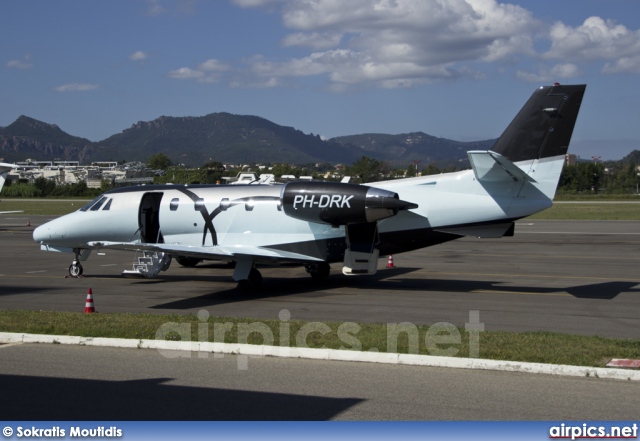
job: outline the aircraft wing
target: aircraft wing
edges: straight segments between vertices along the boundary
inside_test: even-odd
[[[4,212],[0,212],[0,215],[16,213],[21,213],[24,211],[2,211]]]
[[[223,260],[233,260],[243,257],[250,257],[260,261],[280,261],[303,262],[322,262],[322,260],[317,258],[302,254],[269,248],[246,245],[240,245],[222,246],[218,245],[212,246],[194,246],[164,243],[147,244],[123,242],[89,242],[88,246],[103,249],[114,249],[132,251],[151,251],[168,253],[177,256],[192,257],[204,259]]]

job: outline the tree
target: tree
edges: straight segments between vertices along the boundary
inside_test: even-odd
[[[216,171],[224,172],[226,169],[223,164],[217,161],[211,161],[204,164],[203,164],[201,168],[206,169],[208,169]]]
[[[39,196],[44,197],[49,196],[56,188],[56,183],[46,178],[41,176],[34,180],[34,185],[38,192]]]
[[[165,170],[169,168],[172,164],[172,162],[167,155],[160,153],[153,155],[149,157],[148,166],[152,169],[158,169]]]
[[[431,163],[425,167],[421,172],[423,176],[434,175],[442,173],[442,170],[436,165],[432,163]]]
[[[365,156],[363,156],[351,166],[347,167],[346,174],[359,178],[360,183],[372,182],[379,181],[383,166],[381,162]]]

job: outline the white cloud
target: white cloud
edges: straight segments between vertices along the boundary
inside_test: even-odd
[[[257,81],[241,81],[235,80],[230,83],[230,87],[234,88],[253,89],[264,89],[273,88],[277,87],[281,85],[281,82],[278,78],[272,77]]]
[[[163,14],[168,11],[167,10],[162,4],[162,0],[147,0],[147,7],[146,14],[149,16],[158,16]]]
[[[636,73],[640,74],[640,54],[632,57],[624,57],[617,60],[613,63],[606,63],[602,71],[605,73]]]
[[[551,58],[571,60],[616,60],[623,57],[635,57],[640,56],[640,31],[632,31],[610,20],[604,20],[599,17],[588,17],[580,27],[573,28],[560,22],[553,25],[550,30],[549,37],[552,43],[550,50],[543,55],[547,58]]]
[[[176,79],[186,80],[191,79],[198,79],[204,77],[204,73],[202,71],[194,70],[187,67],[183,67],[169,72],[169,77]]]
[[[129,55],[128,59],[131,61],[143,61],[149,58],[150,55],[148,53],[141,51],[137,51]]]
[[[394,0],[352,0],[348,1],[324,0],[309,1],[291,0],[282,4],[281,10],[283,22],[287,28],[297,31],[284,38],[283,45],[309,47],[316,51],[302,57],[282,62],[259,60],[251,68],[256,75],[299,77],[314,75],[325,75],[331,83],[358,84],[367,83],[385,87],[404,87],[443,78],[468,74],[466,64],[508,61],[512,58],[534,53],[532,33],[539,25],[530,12],[518,6],[501,4],[493,0]],[[274,2],[255,0],[236,0],[235,3],[244,7],[263,6]]]
[[[321,33],[316,32],[308,33],[299,32],[299,33],[290,34],[283,39],[283,44],[285,47],[298,46],[303,46],[310,47],[317,50],[327,49],[338,46],[342,38],[342,34],[340,33],[325,32]]]
[[[280,3],[284,1],[285,0],[233,0],[233,4],[234,3],[243,8],[256,7],[264,6],[276,3]]]
[[[60,92],[78,92],[95,90],[99,88],[98,84],[74,83],[63,85],[55,87],[54,90]]]
[[[564,63],[553,66],[551,69],[542,69],[537,73],[526,72],[519,69],[516,73],[516,77],[524,81],[536,83],[541,83],[554,82],[575,77],[581,74],[581,71],[577,65],[569,63]]]
[[[33,67],[33,63],[32,63],[29,55],[25,55],[22,60],[11,60],[6,63],[6,66],[10,68],[16,69],[23,70],[29,69]]]
[[[312,76],[327,80],[329,90],[343,90],[354,85],[371,85],[384,88],[405,87],[456,77],[485,78],[490,68],[500,73],[512,68],[520,80],[537,82],[577,77],[588,63],[607,62],[601,70],[606,73],[628,72],[640,74],[640,31],[634,31],[612,21],[590,16],[581,26],[573,27],[560,22],[546,24],[535,18],[531,12],[517,5],[487,0],[234,0],[235,4],[245,8],[260,7],[281,14],[283,25],[291,31],[282,41],[284,47],[309,48],[308,53],[283,61],[254,57],[250,63],[249,76],[234,81],[258,84],[277,78],[280,85]],[[559,64],[540,67],[537,74],[519,66],[523,61],[527,63],[550,60]],[[535,50],[547,42],[548,50]]]
[[[199,65],[199,69],[202,71],[217,72],[222,72],[226,71],[230,69],[229,65],[220,61],[216,59],[209,59]]]
[[[227,64],[215,59],[209,59],[202,63],[195,69],[184,67],[169,72],[168,76],[175,79],[188,80],[195,80],[202,83],[214,83],[220,81],[224,72],[229,70],[230,66]]]

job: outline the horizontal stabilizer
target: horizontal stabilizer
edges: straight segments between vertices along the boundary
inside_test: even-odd
[[[536,181],[505,157],[493,151],[469,151],[467,154],[477,180],[480,182],[486,182],[497,183],[504,182],[511,183],[515,181],[527,181],[535,183]]]

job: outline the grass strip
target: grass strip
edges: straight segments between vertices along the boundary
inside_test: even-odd
[[[585,203],[565,204],[555,204],[550,208],[534,215],[527,217],[527,219],[538,220],[640,220],[640,204],[618,204],[614,203],[602,204],[583,202]]]
[[[59,216],[73,212],[84,206],[89,201],[83,200],[72,201],[68,200],[43,199],[38,201],[32,200],[25,201],[18,199],[7,199],[3,198],[0,202],[0,211],[23,211],[14,215],[44,215]]]
[[[167,315],[122,313],[104,314],[89,314],[65,312],[4,310],[0,312],[0,332],[138,339],[157,339],[177,341],[209,341],[317,348],[406,353],[469,357],[470,333],[463,328],[405,324],[396,328],[387,324],[323,322],[308,322],[293,320],[266,320],[247,318],[209,317],[205,320],[195,315]],[[640,359],[640,340],[603,338],[595,336],[580,336],[546,332],[527,332],[521,333],[494,331],[485,331],[474,334],[479,336],[479,358],[499,360],[561,364],[596,367],[604,366],[611,358],[623,358]]]

